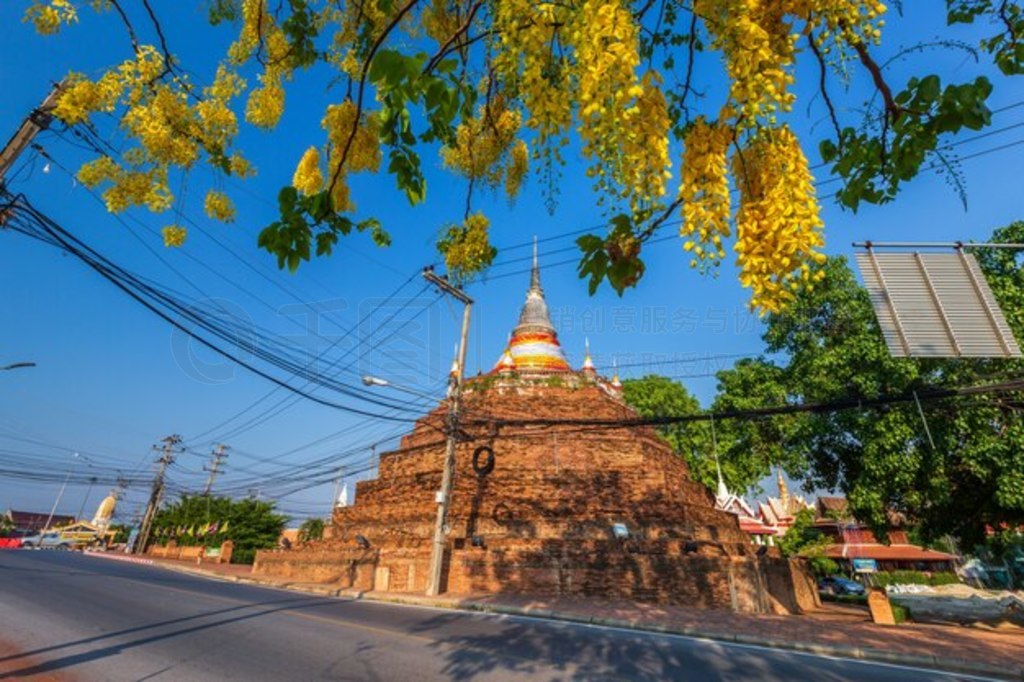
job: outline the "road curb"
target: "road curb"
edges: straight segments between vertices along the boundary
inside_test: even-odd
[[[94,556],[149,565],[198,576],[346,599],[429,607],[499,615],[506,615],[662,634],[667,634],[749,646],[755,646],[814,655],[932,669],[939,671],[982,676],[1024,682],[1024,665],[1009,668],[962,659],[897,652],[870,648],[796,641],[741,633],[724,633],[687,626],[674,626],[663,623],[645,623],[634,620],[557,611],[549,609],[410,595],[385,595],[344,588],[335,588],[307,583],[282,582],[252,577],[226,576],[210,570],[162,563],[151,560],[86,553]]]

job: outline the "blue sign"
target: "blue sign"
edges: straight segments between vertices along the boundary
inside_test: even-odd
[[[853,558],[852,563],[854,572],[861,573],[872,573],[877,571],[877,561],[873,559],[859,559]]]

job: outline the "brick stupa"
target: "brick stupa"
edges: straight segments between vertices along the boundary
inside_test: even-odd
[[[716,509],[712,492],[691,479],[685,462],[649,426],[509,425],[517,420],[632,420],[638,416],[622,399],[620,381],[599,376],[587,351],[581,370],[571,369],[551,323],[540,280],[535,250],[530,286],[519,321],[492,371],[464,382],[462,422],[448,527],[443,589],[452,594],[511,593],[544,596],[592,596],[758,612],[793,613],[816,605],[816,587],[801,563],[779,558],[776,549],[753,545],[733,514]],[[334,509],[332,538],[288,550],[259,552],[254,572],[359,589],[392,592],[424,592],[445,449],[443,426],[448,403],[444,402],[418,421],[397,449],[380,456],[377,478],[357,483],[354,504]],[[493,451],[493,469],[483,466]]]

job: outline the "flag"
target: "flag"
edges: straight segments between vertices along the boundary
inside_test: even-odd
[[[223,534],[227,533],[229,529],[229,521],[225,521],[222,528],[221,527],[219,531],[222,535]]]
[[[216,534],[219,526],[219,520],[218,522],[214,522],[210,524],[207,530],[207,534]]]

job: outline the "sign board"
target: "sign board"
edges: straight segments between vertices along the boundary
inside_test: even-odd
[[[130,531],[126,544],[126,552],[131,553],[134,549],[135,544],[139,533],[139,528],[133,527]]]
[[[853,558],[852,563],[854,572],[859,573],[870,573],[877,572],[877,561],[873,559],[861,559]]]
[[[886,344],[893,357],[938,358],[970,357],[975,358],[1021,358],[1021,350],[974,256],[961,250],[954,253],[907,253],[879,252],[870,249],[857,254],[857,262]]]
[[[205,549],[204,556],[210,558],[216,558],[220,557],[221,553],[221,547],[213,548],[209,548],[209,547]]]

